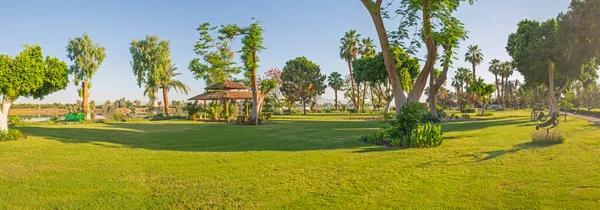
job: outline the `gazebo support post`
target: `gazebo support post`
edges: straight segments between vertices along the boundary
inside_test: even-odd
[[[226,122],[229,122],[229,100],[227,99],[224,100],[225,106],[224,105],[225,109],[225,118]]]

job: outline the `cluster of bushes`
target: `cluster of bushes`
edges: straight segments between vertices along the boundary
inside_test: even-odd
[[[476,116],[493,116],[493,113],[491,112],[485,112],[485,114],[483,115],[480,113],[476,114]]]
[[[449,117],[450,120],[468,120],[470,119],[470,115],[468,114],[461,114],[461,116],[457,115],[453,113],[453,115],[452,113]]]
[[[476,110],[472,107],[470,105],[466,105],[462,107],[461,106],[460,111],[462,113],[475,113]]]
[[[400,147],[411,147],[415,148],[434,147],[439,146],[443,142],[441,126],[432,124],[431,115],[426,106],[420,103],[410,103],[400,109],[400,114],[394,119],[389,120],[390,127],[383,131],[378,131],[363,139],[364,140],[369,143],[382,144]]]
[[[23,138],[22,134],[19,130],[15,129],[8,129],[8,131],[0,131],[0,142],[3,141],[8,141],[19,140]]]

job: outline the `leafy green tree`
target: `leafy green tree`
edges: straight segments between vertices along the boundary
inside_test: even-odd
[[[271,91],[273,86],[270,88],[259,89],[257,78],[257,71],[259,59],[257,54],[264,49],[263,44],[263,36],[262,38],[263,28],[256,22],[251,24],[248,27],[241,30],[241,34],[245,34],[244,35],[241,41],[243,46],[241,51],[242,53],[241,58],[244,64],[245,75],[249,78],[253,97],[252,104],[252,109],[250,121],[254,122],[254,124],[259,124],[259,119],[260,109],[267,93]]]
[[[222,25],[218,27],[211,27],[209,23],[202,23],[197,29],[200,35],[200,37],[194,47],[194,53],[202,58],[195,58],[190,62],[189,67],[190,71],[195,75],[196,79],[203,78],[207,86],[225,82],[227,80],[233,80],[233,75],[241,73],[241,68],[233,61],[234,57],[234,53],[231,49],[231,43],[236,36],[241,34],[242,30],[238,25]],[[216,35],[210,34],[216,32]]]
[[[161,40],[156,36],[148,34],[144,40],[135,40],[130,43],[130,52],[132,56],[132,61],[131,63],[133,72],[137,79],[137,83],[140,88],[143,83],[145,86],[145,92],[149,97],[154,110],[159,109],[158,90],[160,86],[160,79],[165,73],[167,68],[171,65],[170,54],[170,42],[166,40]]]
[[[482,110],[481,108],[482,114],[481,112],[482,116],[485,115],[485,110],[487,105],[491,100],[492,95],[495,91],[495,86],[492,84],[486,84],[484,80],[481,78],[477,79],[479,80],[473,80],[473,83],[470,90],[478,98],[482,105]]]
[[[517,32],[510,34],[506,48],[509,54],[513,59],[513,65],[524,77],[526,83],[541,84],[545,84],[548,89],[548,106],[552,115],[558,112],[557,94],[563,93],[573,80],[580,80],[586,77],[593,77],[597,75],[596,72],[598,65],[594,63],[596,61],[595,57],[584,53],[579,53],[574,47],[581,45],[570,38],[573,31],[567,30],[568,22],[564,22],[564,14],[555,19],[551,19],[541,23],[537,21],[529,20],[524,20],[519,22]]]
[[[328,85],[334,90],[335,100],[334,99],[335,105],[335,109],[338,110],[339,110],[338,103],[338,91],[342,89],[343,85],[344,82],[340,73],[336,72],[333,72],[329,75],[328,80]]]
[[[357,90],[353,73],[352,68],[352,61],[356,59],[359,53],[360,34],[357,34],[356,30],[351,30],[346,32],[343,38],[340,39],[341,44],[340,49],[340,57],[346,61],[349,69],[350,75],[351,88],[349,89],[352,102],[355,108],[359,107],[359,98],[358,93],[361,92]]]
[[[163,97],[165,114],[168,118],[169,114],[169,106],[168,93],[171,89],[176,91],[177,92],[181,91],[183,93],[187,94],[190,89],[190,88],[178,80],[175,80],[174,77],[179,75],[182,73],[177,73],[177,67],[173,64],[168,67],[168,68],[160,77],[159,81],[159,85],[162,90],[163,94]]]
[[[438,50],[434,40],[438,40],[441,31],[445,31],[450,30],[443,25],[453,19],[452,14],[463,0],[448,0],[436,1],[426,0],[422,1],[406,0],[399,1],[400,6],[399,9],[395,10],[398,15],[403,17],[398,31],[393,31],[389,38],[382,17],[389,17],[386,11],[382,9],[383,0],[361,0],[361,1],[369,13],[373,21],[379,38],[386,67],[393,91],[396,107],[401,107],[408,102],[418,102],[425,88],[427,82],[427,78],[433,70],[435,63],[438,58],[437,51]],[[410,53],[414,52],[414,47],[421,47],[420,40],[415,38],[422,38],[427,48],[427,59],[422,70],[408,93],[408,97],[404,94],[404,90],[399,81],[395,67],[396,65],[391,50],[390,46],[402,46],[403,41],[410,41],[412,47],[408,47]],[[410,33],[412,27],[415,27],[415,33]],[[393,44],[389,44],[392,37]],[[398,115],[400,109],[396,109]],[[468,1],[473,4],[473,0]]]
[[[323,94],[326,87],[325,82],[326,76],[321,74],[321,70],[319,66],[306,58],[307,57],[297,57],[297,58],[287,61],[282,71],[281,78],[283,82],[281,89],[284,95],[293,95],[288,98],[297,98],[302,102],[304,110],[304,114],[306,114],[306,102],[311,99],[316,98],[316,96]]]
[[[14,58],[7,55],[0,55],[0,131],[8,131],[8,113],[12,103],[20,97],[31,97],[35,99],[42,99],[48,95],[65,88],[69,82],[68,79],[69,70],[67,64],[55,57],[46,56],[44,59],[41,47],[37,45],[24,45],[25,49]]]
[[[88,91],[88,85],[93,76],[102,63],[105,57],[105,48],[100,46],[98,43],[94,43],[86,31],[81,37],[77,37],[69,40],[67,47],[67,57],[74,63],[70,65],[69,71],[73,76],[75,85],[79,85],[81,82],[82,98],[82,108],[87,120],[91,120],[91,114],[88,105],[89,92]]]

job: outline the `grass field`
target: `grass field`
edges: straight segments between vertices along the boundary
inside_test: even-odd
[[[569,135],[564,144],[548,146],[530,144],[535,123],[528,121],[529,113],[524,111],[507,111],[470,121],[443,124],[445,142],[440,147],[431,149],[395,149],[365,144],[356,140],[383,125],[375,121],[350,120],[348,115],[331,114],[277,117],[272,125],[250,126],[176,121],[70,125],[39,125],[19,127],[28,138],[22,141],[0,142],[0,209],[125,209],[172,208],[315,209],[322,208],[345,209],[419,208],[424,209],[538,209],[542,208],[575,209],[600,209],[600,127],[586,121],[570,118],[558,128]]]

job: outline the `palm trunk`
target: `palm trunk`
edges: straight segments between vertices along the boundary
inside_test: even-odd
[[[88,83],[87,81],[83,81],[82,84],[83,99],[82,104],[82,110],[85,116],[86,121],[91,119],[90,112],[88,105]]]
[[[302,99],[303,111],[303,115],[304,115],[308,114],[306,112],[306,99],[304,98]]]
[[[338,90],[334,90],[335,98],[334,103],[335,101],[335,107],[336,111],[339,111],[338,102],[338,93],[337,95]]]
[[[12,103],[5,98],[3,100],[2,106],[0,110],[0,131],[4,131],[4,132],[8,131],[8,112]]]
[[[169,105],[168,96],[168,92],[167,88],[163,87],[162,89],[164,105],[165,116],[168,117],[170,116],[169,111]]]
[[[358,97],[356,93],[355,87],[354,76],[353,78],[352,68],[351,64],[352,60],[351,58],[347,58],[347,62],[350,74],[351,86],[351,97],[353,104],[356,110],[359,104],[357,102]]]
[[[499,83],[497,79],[498,79],[498,74],[494,74],[495,78],[495,84],[497,88],[496,87],[497,92],[496,99],[496,104],[500,105],[500,92]]]
[[[388,74],[389,82],[392,87],[393,94],[396,108],[396,115],[400,114],[400,108],[406,104],[407,99],[405,95],[401,84],[399,78],[398,73],[394,59],[391,51],[386,29],[382,19],[381,12],[380,10],[382,1],[378,0],[375,4],[372,0],[360,0],[368,11],[374,23],[379,39],[385,66]]]

